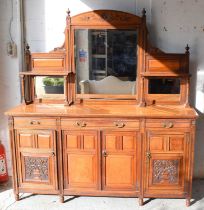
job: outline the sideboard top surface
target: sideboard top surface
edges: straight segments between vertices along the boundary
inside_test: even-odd
[[[70,117],[125,117],[132,118],[136,117],[153,118],[195,118],[198,116],[196,112],[193,108],[187,108],[175,106],[166,106],[158,105],[143,107],[139,107],[135,105],[103,105],[105,106],[97,105],[84,105],[82,104],[69,106],[65,106],[62,104],[32,104],[28,105],[22,104],[6,112],[6,115],[13,116],[47,116]]]

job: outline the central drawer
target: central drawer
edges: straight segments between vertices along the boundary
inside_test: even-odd
[[[139,120],[120,119],[103,119],[97,118],[99,119],[94,119],[80,118],[82,119],[77,118],[73,119],[61,119],[61,126],[62,130],[81,128],[81,129],[90,128],[107,128],[126,129],[139,129]]]

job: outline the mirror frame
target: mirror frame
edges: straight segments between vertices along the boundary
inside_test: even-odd
[[[143,88],[144,81],[141,76],[141,72],[144,71],[144,61],[146,49],[147,42],[146,22],[145,9],[143,12],[143,16],[141,17],[128,13],[119,11],[111,10],[96,10],[87,12],[71,17],[68,11],[66,30],[65,31],[66,40],[65,38],[65,46],[67,50],[68,60],[67,66],[68,72],[68,85],[67,89],[68,93],[68,99],[69,103],[73,102],[73,103],[91,98],[91,100],[106,99],[112,99],[118,103],[120,101],[131,101],[135,104],[140,104],[143,100],[141,96],[143,96]],[[128,95],[124,97],[124,95],[110,95],[109,98],[107,94],[104,98],[102,93],[98,95],[92,94],[84,94],[83,98],[81,95],[76,93],[76,84],[75,80],[76,72],[75,68],[74,47],[74,39],[75,29],[121,29],[136,30],[138,31],[137,50],[137,68],[136,73],[137,77],[136,82],[136,95]]]

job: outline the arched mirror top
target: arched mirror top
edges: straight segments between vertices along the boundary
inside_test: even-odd
[[[67,23],[68,27],[69,25],[83,28],[94,28],[98,27],[115,28],[137,28],[141,26],[145,17],[145,10],[143,10],[143,15],[142,17],[136,16],[136,15],[120,11],[112,10],[96,10],[83,13],[77,15],[72,17],[70,16],[70,12],[68,9]]]

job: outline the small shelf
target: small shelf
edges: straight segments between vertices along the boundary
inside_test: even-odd
[[[145,72],[140,74],[142,75],[140,76],[147,77],[181,77],[179,78],[183,77],[181,78],[186,77],[191,77],[191,74],[186,73],[182,74],[175,73],[171,72],[159,72],[153,73]]]
[[[62,72],[43,72],[39,71],[41,72],[35,71],[32,71],[28,72],[21,72],[18,74],[27,76],[31,75],[32,76],[65,76],[69,74],[69,72],[65,71],[67,72],[63,71],[64,72],[60,71]]]

